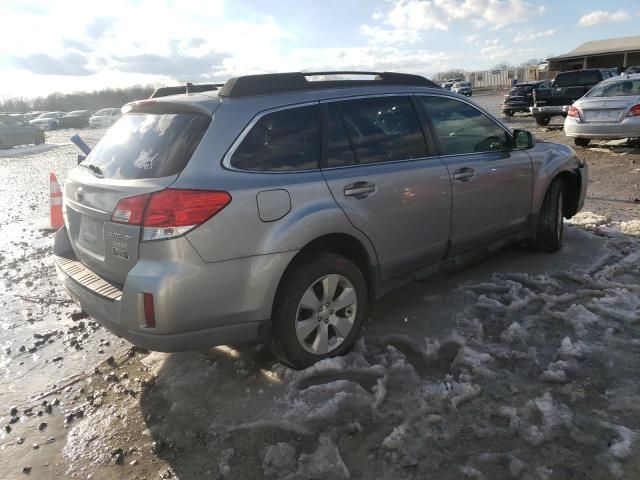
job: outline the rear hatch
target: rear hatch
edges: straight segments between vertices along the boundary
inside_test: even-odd
[[[529,85],[524,85],[520,86],[516,86],[511,89],[508,95],[505,95],[504,104],[519,104],[528,103],[532,96],[533,86]]]
[[[211,121],[211,112],[168,103],[160,105],[149,105],[123,115],[105,135],[82,163],[71,171],[64,187],[64,201],[65,223],[74,252],[80,261],[100,276],[122,286],[128,273],[138,260],[138,249],[141,237],[141,227],[129,224],[114,212],[122,199],[150,193],[165,189],[172,184],[193,155]]]

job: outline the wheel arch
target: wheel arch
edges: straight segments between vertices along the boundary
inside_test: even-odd
[[[285,278],[293,266],[311,256],[320,252],[329,252],[341,255],[347,258],[356,264],[363,274],[367,285],[368,297],[370,301],[374,301],[379,279],[379,273],[376,259],[374,259],[366,247],[360,240],[353,236],[345,233],[331,233],[316,238],[305,245],[298,252],[290,261],[280,278],[274,299],[275,304],[279,295],[279,290]]]
[[[561,178],[563,185],[563,216],[568,219],[573,217],[577,212],[580,198],[582,178],[577,173],[566,171],[562,171],[553,178]]]

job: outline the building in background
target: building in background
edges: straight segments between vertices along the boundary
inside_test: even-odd
[[[549,71],[555,73],[572,70],[588,68],[598,68],[627,67],[635,65],[640,65],[640,36],[631,36],[586,42],[570,52],[565,54],[554,57],[548,59],[549,65]]]

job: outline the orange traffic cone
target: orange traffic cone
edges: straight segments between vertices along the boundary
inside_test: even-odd
[[[51,171],[50,176],[50,221],[51,229],[57,230],[63,226],[64,224],[62,209],[62,193],[56,177],[55,173]]]

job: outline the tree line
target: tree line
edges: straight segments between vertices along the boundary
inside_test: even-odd
[[[148,98],[154,90],[154,87],[149,85],[145,86],[139,85],[125,88],[110,88],[88,92],[78,92],[67,94],[56,92],[44,97],[29,98],[25,97],[11,98],[0,102],[0,112],[21,113],[32,111],[52,111],[97,110],[103,108],[118,108],[131,101]]]

